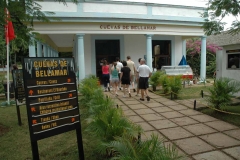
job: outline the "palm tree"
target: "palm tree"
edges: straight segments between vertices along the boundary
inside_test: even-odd
[[[90,123],[87,128],[88,133],[92,133],[93,135],[97,137],[101,137],[101,139],[97,145],[95,146],[99,146],[97,148],[100,154],[110,156],[113,154],[108,146],[108,145],[111,141],[115,140],[115,137],[120,137],[126,134],[136,140],[136,138],[142,131],[141,127],[131,122],[125,117],[124,118],[123,113],[121,109],[114,108],[110,108],[110,109],[104,111],[98,115],[94,117]]]
[[[108,147],[111,148],[115,155],[111,160],[180,160],[184,158],[183,156],[179,156],[177,151],[175,147],[171,146],[165,147],[163,141],[159,139],[157,135],[152,134],[150,139],[143,141],[139,143],[135,141],[130,140],[132,139],[127,135],[125,135],[121,137],[116,137],[115,140],[110,143],[109,143]]]

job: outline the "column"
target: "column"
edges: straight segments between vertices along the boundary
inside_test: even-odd
[[[200,73],[200,77],[201,81],[205,81],[206,79],[206,36],[202,36],[204,37],[201,37],[201,60]]]
[[[38,41],[37,42],[37,57],[42,57],[43,56],[42,53],[42,43]]]
[[[50,51],[50,55],[48,56],[52,57],[53,53],[53,50],[51,46]]]
[[[47,52],[48,50],[46,44],[43,44],[43,56],[46,57],[47,57]]]
[[[84,34],[77,34],[77,52],[78,62],[77,60],[78,64],[78,74],[79,78],[78,80],[80,81],[85,78],[85,66],[84,51]]]
[[[147,63],[146,63],[149,67],[151,70],[152,71],[153,70],[152,65],[152,36],[154,35],[147,34],[146,36],[147,50],[146,49],[147,53]]]
[[[48,48],[48,53],[47,57],[50,57],[51,51],[51,49],[49,45]]]
[[[29,45],[29,57],[36,57],[36,51],[35,44],[35,40],[32,36],[31,39],[31,41]]]
[[[183,39],[182,44],[182,56],[183,54],[186,59],[186,39]]]

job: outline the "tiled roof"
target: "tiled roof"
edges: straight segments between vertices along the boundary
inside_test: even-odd
[[[218,35],[212,35],[208,37],[207,38],[208,41],[219,46],[223,46],[235,44],[240,44],[240,33],[233,36],[229,34],[228,34],[225,32],[222,33]]]

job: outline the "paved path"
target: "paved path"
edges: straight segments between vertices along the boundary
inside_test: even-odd
[[[177,101],[173,101],[149,92],[151,98],[150,102],[144,101],[140,101],[138,96],[137,98],[133,92],[131,98],[122,98],[122,92],[117,98],[109,92],[104,93],[108,95],[122,108],[126,116],[135,123],[141,125],[145,132],[145,135],[142,135],[142,140],[150,137],[151,133],[155,133],[164,139],[166,145],[175,145],[181,154],[186,155],[186,159],[203,160],[240,160],[240,128],[238,127],[206,115],[192,109],[193,105],[189,102],[185,104],[181,104]]]

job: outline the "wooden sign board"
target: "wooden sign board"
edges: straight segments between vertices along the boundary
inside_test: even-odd
[[[22,69],[16,69],[18,70],[13,70],[12,73],[13,80],[14,86],[13,84],[15,93],[16,108],[17,112],[18,123],[21,127],[22,124],[20,110],[19,106],[21,105],[25,105],[25,96],[24,85]]]
[[[19,105],[24,105],[25,103],[25,96],[24,85],[23,76],[22,69],[16,69],[18,70],[13,70],[12,73],[13,80],[15,93],[15,97],[16,103],[19,107]]]
[[[74,68],[74,58],[58,58],[54,57],[52,58],[23,58],[23,73],[25,90],[28,119],[31,141],[35,142],[38,140],[52,136],[69,131],[73,130],[80,131],[80,137],[76,137],[82,142],[81,130],[78,101],[78,96],[76,82],[76,78]],[[82,143],[81,145],[80,143],[82,153],[83,155]],[[32,146],[32,149],[37,148]]]

